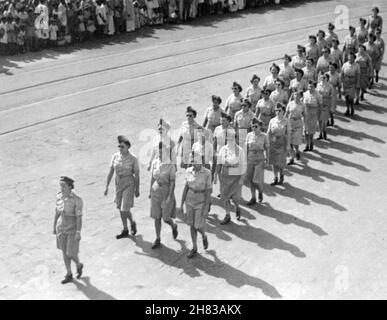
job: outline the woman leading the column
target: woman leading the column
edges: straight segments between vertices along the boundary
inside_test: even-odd
[[[57,240],[57,248],[63,252],[64,263],[67,271],[64,280],[60,283],[65,284],[72,281],[73,278],[71,268],[71,260],[76,264],[77,272],[77,279],[81,277],[83,269],[83,265],[79,260],[78,253],[79,255],[79,246],[81,238],[82,218],[82,214],[83,204],[82,199],[73,192],[74,186],[74,180],[63,175],[60,179],[60,187],[61,191],[58,193],[56,201],[56,210],[54,222],[54,228],[53,232],[56,236]],[[59,226],[57,226],[59,218],[60,220]]]
[[[136,223],[132,216],[131,209],[134,204],[134,197],[138,198],[140,194],[139,189],[140,178],[139,177],[139,166],[137,157],[129,151],[131,144],[125,136],[117,136],[119,152],[114,154],[110,163],[110,168],[107,179],[106,188],[104,193],[107,197],[110,181],[115,173],[115,203],[118,210],[119,210],[123,226],[123,231],[115,238],[120,239],[129,236],[127,220],[129,220],[131,225],[131,234],[134,236],[137,232]]]
[[[341,70],[341,80],[343,87],[343,93],[345,98],[346,104],[347,109],[345,115],[354,115],[354,101],[358,88],[360,88],[360,69],[359,65],[355,62],[356,56],[356,52],[350,52],[348,56],[348,61],[344,63],[344,64]]]

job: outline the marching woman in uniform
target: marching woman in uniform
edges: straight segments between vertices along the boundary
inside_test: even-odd
[[[331,57],[334,63],[335,62],[337,64],[338,68],[340,71],[343,64],[343,53],[341,49],[340,50],[338,46],[339,44],[339,40],[337,39],[333,39],[332,42]]]
[[[179,135],[177,146],[177,150],[181,149],[180,154],[181,158],[180,163],[180,167],[186,169],[190,164],[190,157],[192,146],[198,139],[198,131],[202,128],[195,120],[198,113],[192,107],[188,106],[186,110],[186,114],[187,120],[183,122]]]
[[[331,49],[333,45],[332,40],[334,39],[338,39],[338,35],[334,32],[335,27],[334,24],[330,23],[328,25],[328,34],[326,38],[327,46],[327,47]]]
[[[277,103],[286,104],[287,104],[289,99],[288,92],[284,90],[285,84],[285,83],[282,79],[278,79],[276,82],[276,88],[270,95],[270,100],[272,100],[275,106]]]
[[[171,155],[170,156],[172,163],[176,164],[176,156],[175,143],[172,139],[169,133],[170,128],[170,124],[165,120],[161,118],[159,121],[158,126],[158,131],[159,133],[155,136],[150,160],[148,166],[148,171],[150,171],[153,160],[158,156],[159,150],[159,143],[161,142],[167,146],[170,151]]]
[[[238,83],[234,81],[232,85],[232,88],[233,94],[229,96],[225,103],[225,112],[230,115],[233,120],[235,116],[235,114],[237,111],[241,110],[241,105],[243,101],[243,96],[241,95],[242,89],[241,85]]]
[[[329,65],[332,61],[332,59],[330,55],[330,49],[326,47],[322,49],[322,54],[323,54],[319,59],[317,63],[316,70],[318,77],[328,72],[329,70]]]
[[[355,32],[356,31],[354,27],[353,26],[349,26],[349,30],[350,34],[345,37],[344,42],[343,53],[344,51],[344,62],[347,62],[349,58],[348,57],[350,52],[354,52],[357,53],[358,49],[358,40],[356,35]]]
[[[367,28],[369,32],[374,34],[377,28],[380,28],[382,31],[383,24],[383,20],[381,16],[379,14],[379,8],[377,7],[373,7],[372,10],[372,14],[368,19]]]
[[[290,149],[291,157],[288,163],[288,165],[294,164],[294,157],[299,161],[301,157],[299,147],[301,145],[303,136],[303,120],[305,113],[305,106],[301,99],[304,92],[300,90],[293,92],[293,99],[289,103],[286,108],[285,117],[289,119],[291,131],[290,134]]]
[[[283,88],[288,94],[289,92],[289,88],[291,80],[295,78],[295,74],[294,70],[291,66],[290,64],[292,60],[292,59],[289,55],[285,54],[283,63],[280,67],[279,78],[283,80],[284,82],[284,88]]]
[[[325,73],[321,78],[321,79],[317,86],[316,90],[320,94],[322,101],[319,111],[318,119],[319,121],[319,127],[320,133],[317,139],[320,140],[322,139],[327,140],[327,132],[326,134],[327,123],[329,119],[332,102],[333,88],[329,81],[330,77],[328,73]]]
[[[367,21],[363,18],[360,18],[359,21],[359,25],[356,29],[356,34],[358,41],[358,45],[363,44],[367,42],[368,40],[368,31],[366,27],[366,25]]]
[[[309,58],[311,57],[307,58],[306,65],[303,69],[304,75],[303,77],[308,84],[310,79],[315,82],[316,82],[318,78],[316,69],[315,67],[313,58]]]
[[[212,184],[211,171],[202,166],[202,154],[197,154],[191,151],[191,156],[192,166],[186,169],[185,178],[185,186],[183,191],[180,210],[183,210],[184,203],[186,210],[186,222],[190,227],[190,229],[193,247],[188,256],[188,258],[193,258],[197,252],[197,233],[199,232],[202,236],[203,246],[205,250],[208,248],[208,239],[205,233],[206,222],[212,189]]]
[[[74,187],[74,180],[68,177],[62,176],[60,179],[60,187],[61,191],[58,193],[56,201],[56,209],[53,232],[56,236],[57,240],[57,248],[63,252],[63,258],[67,273],[61,283],[64,284],[71,282],[73,278],[71,268],[71,261],[73,261],[76,265],[78,279],[82,276],[83,266],[78,257],[81,237],[83,203],[81,198],[72,191]],[[60,223],[57,227],[59,217],[60,219]]]
[[[319,30],[317,34],[317,42],[316,42],[320,49],[320,56],[322,53],[322,49],[329,46],[328,45],[327,42],[325,38],[325,32],[323,30]]]
[[[359,65],[360,69],[360,86],[357,90],[357,96],[355,104],[359,105],[359,97],[362,102],[364,99],[364,95],[369,85],[369,81],[372,75],[372,60],[371,58],[366,51],[366,49],[365,45],[361,44],[359,47],[359,51],[356,59],[355,62]]]
[[[301,69],[295,69],[296,78],[291,81],[290,86],[290,92],[293,93],[296,91],[300,91],[304,92],[307,91],[308,87],[308,85],[307,81],[303,78],[304,74],[303,70]]]
[[[318,59],[321,55],[321,51],[319,45],[317,45],[317,40],[316,36],[312,35],[310,35],[309,38],[309,43],[305,46],[306,48],[306,56],[312,59],[314,65],[315,64],[316,64],[318,60]]]
[[[151,216],[155,221],[156,239],[152,246],[152,250],[161,246],[161,239],[160,235],[161,231],[161,219],[172,228],[173,239],[176,239],[178,235],[177,225],[173,220],[176,214],[176,201],[174,193],[175,188],[176,170],[175,164],[172,162],[170,157],[171,151],[167,145],[160,141],[158,148],[158,156],[153,160],[151,168],[151,183],[150,194],[149,196],[151,200]]]
[[[222,113],[221,118],[221,125],[216,128],[213,135],[214,139],[212,140],[214,141],[213,146],[214,154],[212,172],[214,178],[215,174],[217,161],[217,156],[220,150],[226,143],[226,139],[227,135],[236,135],[235,129],[232,127],[231,123],[232,121],[231,116],[225,113]]]
[[[371,89],[373,85],[374,81],[374,63],[378,61],[380,57],[380,52],[379,47],[375,44],[376,36],[375,34],[370,33],[368,37],[368,42],[365,44],[366,50],[368,54],[371,58],[372,62],[372,67],[369,85],[370,90]]]
[[[356,94],[357,90],[360,86],[360,69],[359,65],[355,62],[356,56],[355,52],[350,52],[348,57],[348,61],[343,65],[341,72],[341,81],[343,86],[343,90],[346,102],[347,109],[345,115],[354,115],[354,101]]]
[[[335,62],[331,63],[330,62],[328,76],[329,74],[329,81],[332,86],[333,91],[332,92],[332,102],[330,110],[330,121],[327,126],[333,126],[334,124],[334,113],[336,112],[337,104],[337,99],[338,97],[341,101],[341,76],[339,72],[338,73],[338,68],[337,64]]]
[[[376,31],[376,38],[375,43],[378,48],[380,53],[379,58],[375,63],[374,61],[375,77],[375,82],[378,83],[379,79],[379,72],[380,72],[384,54],[385,50],[385,43],[383,39],[381,38],[381,34],[382,30],[379,28],[377,28]]]
[[[262,94],[263,98],[258,101],[256,109],[256,116],[258,120],[262,121],[262,130],[266,132],[270,121],[273,117],[275,113],[273,108],[275,108],[274,103],[270,98],[271,91],[268,89],[264,89]]]
[[[212,96],[212,102],[213,106],[208,108],[206,111],[203,124],[203,127],[208,129],[214,132],[215,128],[220,125],[221,113],[222,115],[223,110],[220,106],[222,100],[219,96],[213,95]]]
[[[276,81],[277,81],[279,77],[280,67],[274,63],[273,63],[271,67],[270,68],[271,75],[267,76],[264,81],[263,87],[264,91],[265,89],[269,89],[270,91],[274,91],[276,88]]]
[[[283,185],[284,181],[284,169],[286,165],[286,157],[290,149],[290,135],[291,131],[290,124],[288,119],[284,117],[286,109],[281,103],[277,103],[275,110],[277,116],[270,120],[268,129],[267,134],[269,142],[269,164],[273,165],[274,180],[271,184],[272,186],[277,185]]]
[[[308,91],[304,93],[302,100],[305,105],[304,123],[306,146],[303,152],[313,151],[314,145],[313,138],[317,128],[318,116],[319,111],[321,108],[322,101],[321,97],[316,90],[316,82],[310,80],[308,84]]]
[[[304,68],[306,65],[306,57],[305,52],[306,54],[306,49],[304,46],[298,45],[297,46],[297,55],[292,58],[291,66],[293,70],[300,69]]]
[[[249,99],[251,103],[251,111],[255,113],[256,109],[257,102],[258,102],[262,95],[262,89],[259,85],[260,79],[255,73],[251,78],[250,83],[252,84],[246,91],[246,99]]]
[[[120,239],[129,236],[127,220],[129,220],[131,225],[131,234],[134,236],[137,232],[136,223],[132,216],[131,209],[134,204],[134,196],[139,197],[140,194],[139,189],[140,178],[139,177],[139,166],[137,157],[129,151],[131,144],[125,136],[120,135],[117,139],[119,144],[118,146],[120,151],[114,154],[111,161],[104,195],[107,197],[109,185],[115,172],[115,184],[116,190],[115,201],[118,211],[119,209],[123,227],[123,231],[115,238]]]
[[[218,156],[216,170],[216,174],[214,178],[214,184],[217,184],[217,178],[219,175],[220,187],[220,191],[221,199],[224,204],[226,215],[221,223],[222,225],[230,223],[231,219],[230,215],[231,205],[230,201],[233,200],[236,208],[236,216],[239,221],[241,214],[239,204],[241,197],[242,186],[244,181],[244,176],[247,164],[245,154],[243,148],[237,145],[235,139],[235,135],[231,134],[227,134],[226,139],[226,143],[220,150]]]
[[[256,192],[258,189],[258,197],[260,204],[263,200],[264,171],[265,163],[268,159],[269,149],[269,142],[266,133],[262,132],[262,122],[255,118],[254,118],[251,125],[252,131],[247,134],[246,140],[246,144],[245,149],[247,153],[247,168],[244,181],[247,186],[250,187],[251,193],[251,199],[247,203],[247,205],[254,205],[256,202]]]
[[[251,127],[252,120],[255,118],[255,114],[250,110],[251,106],[251,102],[247,99],[246,98],[242,104],[242,110],[238,111],[235,115],[234,121],[234,125],[236,134],[237,142],[238,145],[243,146],[246,140],[247,133],[250,131]]]

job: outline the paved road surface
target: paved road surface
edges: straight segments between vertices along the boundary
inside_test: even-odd
[[[154,239],[153,221],[149,218],[147,151],[159,116],[167,116],[176,130],[183,120],[185,107],[191,105],[198,110],[200,123],[205,109],[211,105],[210,96],[217,93],[226,101],[233,79],[247,87],[252,73],[265,77],[272,62],[278,61],[285,52],[293,53],[297,43],[305,43],[308,36],[335,19],[335,7],[341,3],[349,7],[350,22],[356,24],[359,16],[368,16],[371,4],[360,0],[298,2],[288,7],[275,7],[196,21],[192,24],[146,28],[129,36],[74,48],[25,55],[1,60],[0,89],[0,244],[1,248],[0,273],[0,298],[99,299],[210,299],[385,298],[387,290],[386,253],[386,165],[387,116],[386,97],[387,82],[385,63],[380,81],[352,120],[341,116],[345,108],[340,107],[335,127],[328,130],[329,141],[319,143],[316,152],[307,154],[300,164],[287,170],[285,187],[266,187],[264,203],[254,209],[243,207],[243,220],[224,227],[219,225],[224,213],[221,207],[214,205],[209,217],[209,250],[188,262],[186,255],[191,246],[188,227],[178,220],[180,235],[178,241],[173,241],[169,228],[163,227],[163,248],[152,252],[150,246]],[[60,285],[64,270],[60,252],[55,248],[55,237],[51,234],[55,196],[58,189],[58,177],[64,173],[76,179],[76,192],[84,199],[85,209],[81,257],[85,264],[85,279],[65,286]],[[133,150],[141,159],[141,194],[134,209],[139,231],[135,239],[114,240],[121,228],[120,220],[113,204],[113,192],[107,197],[102,197],[110,157],[116,150],[117,134],[128,134],[133,144]],[[387,21],[386,2],[377,0],[383,17]],[[179,171],[177,196],[180,200],[183,173]],[[271,172],[266,171],[266,183],[272,179]],[[342,30],[338,32],[342,39],[346,32]],[[250,198],[245,188],[244,199]]]

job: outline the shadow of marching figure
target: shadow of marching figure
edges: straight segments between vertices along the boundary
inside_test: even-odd
[[[293,186],[286,182],[284,184],[284,188],[273,187],[268,189],[266,193],[268,196],[278,194],[285,197],[293,198],[298,202],[306,205],[310,205],[312,201],[313,202],[322,205],[328,206],[338,211],[347,211],[347,209],[334,201],[326,198],[321,197],[315,194],[310,192]],[[305,172],[301,171],[301,175],[307,175]],[[294,167],[291,169],[294,170]]]
[[[356,107],[358,106],[355,106],[355,114],[349,118],[347,118],[343,115],[336,115],[336,119],[337,118],[346,122],[356,121],[363,122],[372,126],[376,126],[387,127],[387,123],[378,120],[366,118],[361,116],[357,113],[356,112]]]
[[[339,157],[333,156],[327,153],[320,152],[319,150],[314,150],[314,153],[308,153],[304,154],[304,159],[312,160],[314,161],[318,161],[324,164],[331,165],[337,163],[343,166],[354,168],[360,171],[367,172],[371,172],[368,168],[363,165],[349,161]],[[321,156],[317,158],[316,154]]]
[[[250,275],[249,275],[242,271],[229,265],[222,261],[218,258],[216,252],[213,250],[208,250],[207,254],[213,257],[215,261],[212,261],[204,256],[203,255],[199,255],[191,261],[192,265],[194,266],[208,275],[217,278],[223,279],[229,284],[237,288],[242,288],[240,287],[247,286],[254,287],[261,290],[266,296],[277,299],[282,297],[275,287],[265,281]]]
[[[207,253],[214,257],[215,261],[211,261],[211,260],[202,255],[198,254],[192,259],[188,259],[186,256],[189,251],[184,240],[177,240],[181,247],[181,251],[177,252],[163,245],[160,249],[154,250],[151,249],[151,243],[143,240],[141,235],[137,239],[136,245],[144,252],[135,252],[136,254],[160,260],[163,263],[167,265],[178,269],[182,269],[184,273],[191,277],[201,277],[199,270],[213,277],[223,279],[232,286],[239,288],[245,285],[261,289],[264,294],[273,298],[281,298],[281,296],[275,288],[268,283],[258,278],[249,275],[225,263],[218,259],[214,250],[208,250]]]
[[[360,112],[364,110],[369,111],[375,112],[375,113],[379,114],[383,114],[387,112],[387,108],[386,108],[382,106],[377,105],[368,103],[369,102],[361,102],[357,107],[356,105],[357,110],[361,111]]]
[[[374,142],[383,144],[387,143],[385,141],[377,137],[375,137],[366,133],[350,130],[347,129],[337,125],[334,125],[336,126],[330,128],[328,132],[329,135],[332,136],[347,137],[356,140],[360,141],[363,140],[371,140]],[[386,107],[386,111],[387,113],[387,109]]]
[[[135,252],[135,254],[152,258],[160,260],[164,264],[174,268],[181,269],[184,273],[193,278],[201,275],[191,264],[187,263],[187,259],[186,255],[188,250],[185,245],[185,241],[181,240],[176,240],[181,246],[181,251],[175,251],[168,247],[163,244],[162,243],[161,247],[155,250],[151,249],[152,243],[144,240],[142,235],[138,235],[136,241],[136,246],[140,248],[143,252]]]
[[[331,140],[327,141],[323,141],[321,140],[316,142],[316,144],[317,148],[328,149],[337,149],[337,150],[348,154],[352,154],[356,153],[365,154],[371,157],[377,158],[381,157],[373,152],[344,143]]]
[[[251,226],[247,220],[243,219],[240,220],[244,225],[235,224],[231,222],[230,224],[226,225],[220,225],[220,221],[221,222],[216,214],[213,214],[212,217],[213,218],[212,222],[215,223],[217,228],[222,228],[225,232],[233,234],[243,240],[257,244],[260,247],[267,250],[279,249],[280,250],[287,251],[298,258],[302,258],[306,257],[305,253],[301,251],[298,247],[292,244],[288,243],[284,241],[278,237],[262,229]]]
[[[264,203],[255,206],[251,208],[259,214],[268,217],[272,218],[283,224],[287,225],[292,224],[302,228],[308,229],[319,236],[324,236],[329,235],[322,228],[310,222],[301,219],[295,216],[279,210],[275,209],[268,203],[264,202]]]
[[[73,282],[76,286],[78,290],[82,291],[88,299],[93,300],[117,300],[117,299],[110,295],[100,290],[91,284],[90,279],[90,277],[81,277],[81,279],[84,283],[84,284],[74,279]]]
[[[344,177],[333,174],[323,170],[315,169],[309,166],[306,165],[302,166],[288,166],[288,171],[293,174],[297,174],[303,176],[310,177],[313,181],[324,182],[328,179],[331,180],[345,183],[352,186],[359,186],[359,184],[351,180]],[[289,184],[290,189],[289,192],[298,193],[298,197],[295,193],[294,195],[297,199],[301,199],[306,198],[310,199],[314,202],[321,204],[328,205],[340,211],[345,211],[345,208],[330,200],[325,198],[323,198],[305,190],[299,189],[290,185]],[[267,194],[270,195],[270,190],[283,190],[278,188],[267,188],[268,190]],[[299,201],[305,204],[309,204],[309,202],[305,201]],[[306,156],[312,158],[313,156]],[[316,160],[320,159],[316,157]]]

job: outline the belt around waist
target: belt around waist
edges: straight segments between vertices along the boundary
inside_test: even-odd
[[[289,119],[293,120],[300,120],[303,118],[301,117],[293,117]]]
[[[192,188],[189,188],[190,191],[196,194],[200,193],[204,193],[207,191],[205,190],[196,190]]]

